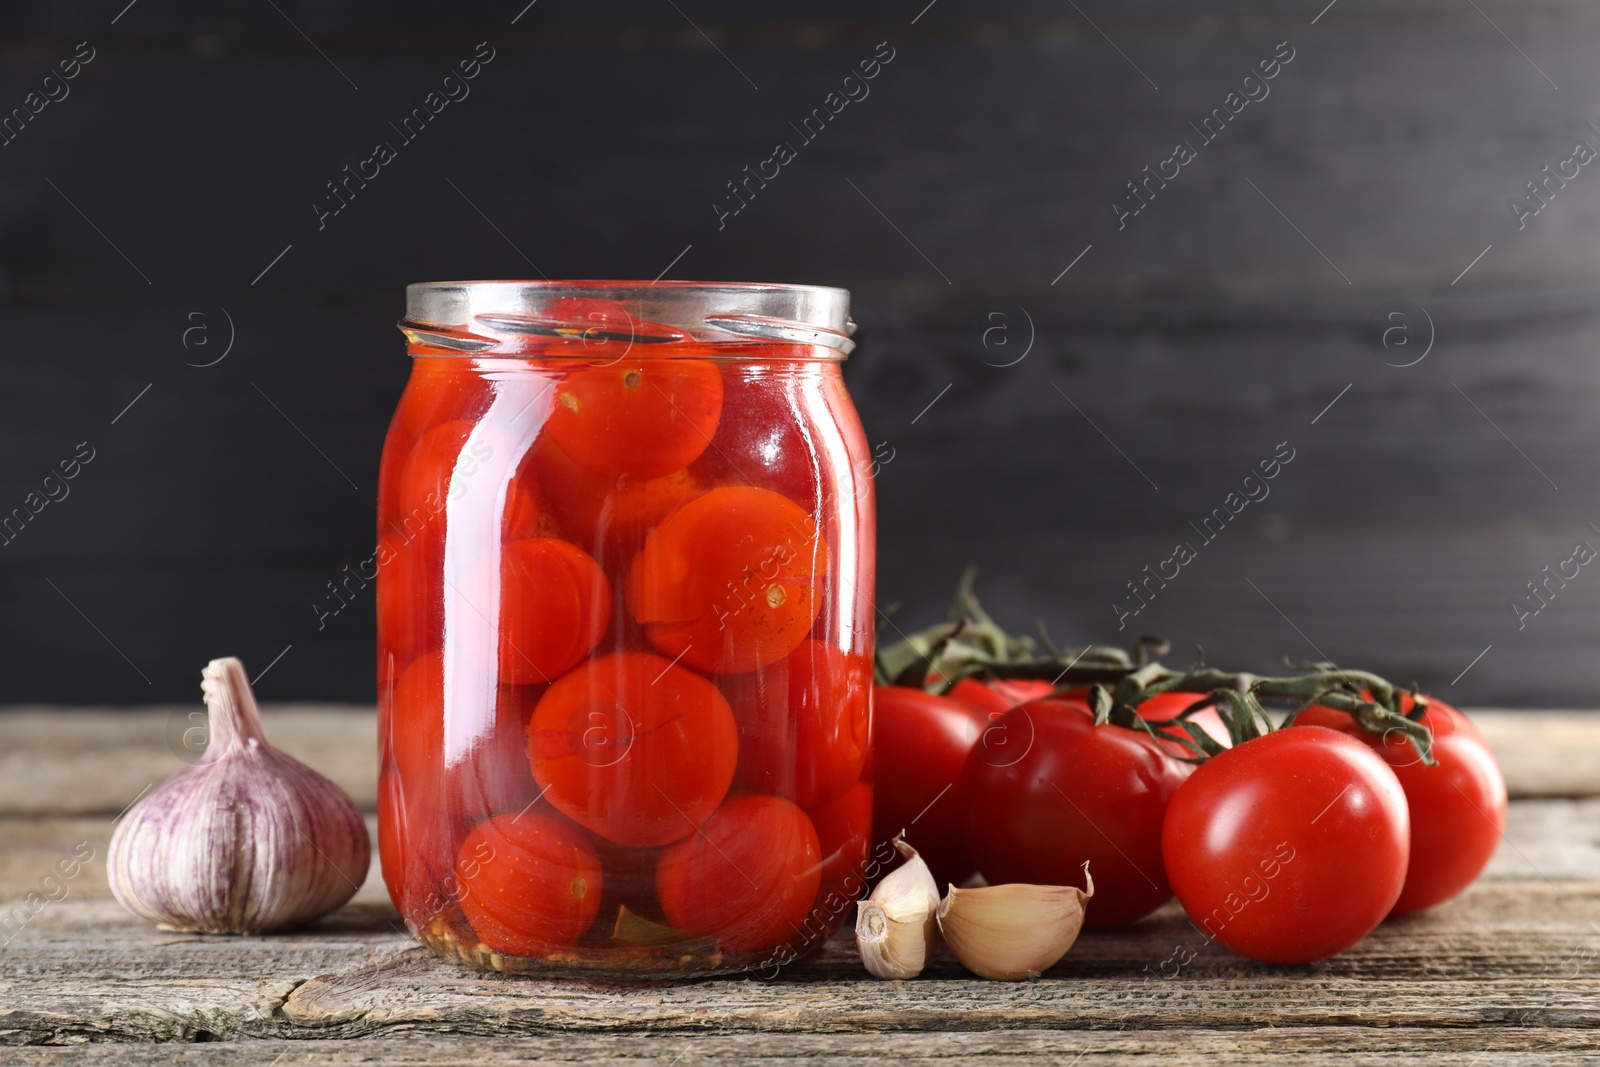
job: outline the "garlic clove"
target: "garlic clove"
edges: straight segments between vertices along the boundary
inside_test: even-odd
[[[908,979],[919,975],[931,957],[935,941],[935,912],[939,904],[937,886],[925,862],[900,836],[893,844],[905,859],[904,863],[880,882],[866,900],[859,902],[856,929],[857,944],[865,966],[876,977],[888,979]]]
[[[1086,891],[1072,886],[1045,886],[1013,884],[967,889],[951,887],[937,910],[938,925],[954,955],[967,968],[984,978],[1013,981],[1036,977],[1059,961],[1074,943],[1082,927],[1086,903],[1094,894],[1093,882],[1085,862]]]
[[[215,934],[256,934],[305,925],[346,904],[365,878],[370,862],[370,843],[364,820],[349,797],[335,783],[267,743],[253,695],[239,659],[213,660],[203,672],[202,691],[208,706],[209,742],[201,760],[177,773],[134,805],[120,820],[109,845],[108,876],[113,894],[126,909],[166,930]]]

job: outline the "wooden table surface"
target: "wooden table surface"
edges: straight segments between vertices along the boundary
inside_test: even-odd
[[[1513,797],[1506,839],[1482,880],[1460,898],[1428,913],[1390,922],[1341,957],[1300,968],[1258,965],[1201,941],[1173,904],[1130,930],[1087,932],[1061,964],[1040,980],[1012,985],[974,980],[947,956],[912,983],[885,983],[868,978],[844,937],[772,980],[752,977],[644,985],[528,979],[476,973],[436,959],[404,931],[374,869],[353,903],[300,935],[247,939],[164,934],[122,912],[106,887],[104,860],[113,820],[139,793],[180,766],[170,747],[198,706],[125,712],[37,708],[0,711],[0,915],[23,916],[21,928],[0,948],[0,1047],[0,1066],[76,1062],[129,1064],[650,1063],[914,1060],[1095,1064],[1146,1058],[1161,1063],[1565,1064],[1600,1060],[1600,712],[1476,712],[1503,762]],[[374,727],[370,709],[298,706],[265,709],[269,737],[337,780],[369,811],[375,798]],[[94,858],[41,908],[27,905],[58,861],[90,848]]]

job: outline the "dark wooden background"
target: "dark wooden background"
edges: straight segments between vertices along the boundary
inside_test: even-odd
[[[95,59],[0,154],[0,513],[10,512],[85,440],[96,457],[0,554],[0,702],[138,703],[191,697],[206,659],[237,653],[258,671],[288,649],[259,685],[263,698],[372,699],[371,596],[318,629],[313,605],[342,568],[370,556],[379,443],[408,368],[394,325],[407,281],[494,276],[654,277],[677,258],[670,277],[832,283],[853,289],[861,344],[846,373],[871,438],[894,457],[880,471],[880,602],[900,602],[902,626],[930,620],[969,561],[995,613],[1022,627],[1041,617],[1060,642],[1158,632],[1221,661],[1269,669],[1285,655],[1369,666],[1466,703],[1594,706],[1600,698],[1600,571],[1587,567],[1521,630],[1511,604],[1581,540],[1600,548],[1599,167],[1587,166],[1520,232],[1507,202],[1581,140],[1600,148],[1600,7],[1521,0],[1336,0],[1229,2],[812,2],[493,0],[313,3],[302,0],[10,0],[0,25],[0,113],[9,112],[85,39]],[[1145,563],[1154,565],[1284,440],[1296,459],[1121,635],[1113,606]],[[1295,60],[1121,232],[1109,206],[1144,164],[1154,165],[1284,40]],[[321,232],[312,203],[484,39],[497,58]],[[711,204],[886,39],[896,58],[743,212],[720,230]]]

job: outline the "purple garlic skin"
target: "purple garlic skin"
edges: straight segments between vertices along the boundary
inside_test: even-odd
[[[368,873],[371,845],[363,818],[346,793],[332,781],[267,743],[243,665],[235,658],[213,660],[203,672],[202,690],[209,710],[209,744],[201,760],[173,776],[137,803],[121,820],[111,839],[108,861],[110,887],[117,900],[131,912],[168,931],[250,935],[302,927],[338,909],[353,896]]]

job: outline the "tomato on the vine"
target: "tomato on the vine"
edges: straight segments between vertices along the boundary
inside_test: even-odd
[[[1421,722],[1432,732],[1434,765],[1426,765],[1411,742],[1397,729],[1380,736],[1365,730],[1347,714],[1320,706],[1303,709],[1294,718],[1294,726],[1326,726],[1359,739],[1380,754],[1396,775],[1405,793],[1411,818],[1410,860],[1404,885],[1392,911],[1398,914],[1425,909],[1453,898],[1473,882],[1492,858],[1505,827],[1507,804],[1506,784],[1491,750],[1477,727],[1455,708],[1429,697]],[[1408,693],[1402,696],[1402,714],[1412,711],[1414,702]]]
[[[731,783],[737,757],[737,729],[726,699],[711,682],[652,653],[621,652],[593,657],[550,685],[534,710],[528,732],[528,752],[534,775],[551,805],[594,833],[618,843],[637,846],[662,845],[693,833],[721,803]]]
[[[1162,744],[1170,754],[1182,758],[1193,756],[1193,752],[1176,738],[1187,736],[1176,721],[1179,715],[1191,706],[1204,698],[1204,694],[1170,691],[1152,696],[1141,702],[1135,710],[1138,716],[1163,730]],[[1225,748],[1231,744],[1230,734],[1215,705],[1201,709],[1186,720],[1198,727],[1209,737]]]
[[[1241,955],[1267,963],[1306,963],[1342,952],[1368,934],[1392,910],[1407,876],[1410,824],[1405,795],[1393,772],[1369,747],[1347,735],[1318,726],[1280,730],[1241,744],[1203,763],[1179,789],[1168,810],[1163,835],[1163,857],[1174,890],[1191,919],[1211,937]]]
[[[926,862],[940,886],[963,883],[977,870],[965,840],[963,799],[956,789],[964,762],[989,724],[986,713],[969,705],[913,687],[879,686],[874,688],[872,777],[874,786],[873,841],[889,841],[902,831]]]
[[[817,833],[805,811],[778,797],[751,795],[731,798],[708,819],[698,832],[664,850],[657,869],[657,895],[670,925],[691,934],[718,938],[725,953],[752,952],[804,937],[801,927],[811,909],[819,887],[821,852]]]
[[[706,449],[714,434],[722,408],[723,384],[717,365],[711,361],[674,358],[629,358],[587,367],[569,372],[557,387],[553,407],[546,425],[548,435],[567,455],[593,471],[614,478],[624,475],[638,479],[657,479],[688,466]]]
[[[965,839],[981,873],[989,883],[1075,884],[1087,859],[1098,891],[1085,912],[1088,927],[1106,927],[1132,922],[1155,910],[1172,895],[1162,863],[1162,823],[1169,802],[1190,772],[1190,767],[1170,757],[1159,743],[1142,732],[1110,724],[1096,726],[1086,706],[1074,700],[1049,698],[1016,707],[993,723],[967,757],[958,788],[966,806]]]
[[[987,712],[991,722],[1013,707],[1050,695],[1054,687],[1043,679],[988,680],[980,682],[972,677],[958,682],[948,693],[951,697]],[[1162,746],[1172,755],[1183,759],[1195,754],[1177,739],[1182,729],[1175,721],[1181,712],[1203,699],[1204,694],[1170,691],[1151,696],[1138,704],[1134,713],[1157,728]],[[1225,748],[1231,743],[1227,728],[1215,706],[1202,709],[1187,718]],[[1088,687],[1079,687],[1056,694],[1055,699],[1071,702],[1088,711]]]
[[[782,795],[810,808],[842,796],[859,780],[869,745],[870,668],[863,657],[856,658],[826,642],[806,640],[780,662],[750,673],[726,676],[718,682],[728,698],[739,727],[740,749],[737,783],[741,791]]]
[[[979,680],[971,677],[961,679],[945,693],[950,698],[987,713],[994,718],[1019,705],[1047,696],[1053,688],[1050,682],[1039,679],[1023,679],[1013,680],[997,679]]]
[[[771,664],[792,652],[805,637],[819,609],[818,580],[828,568],[828,549],[810,516],[795,503],[771,491],[748,487],[722,487],[698,496],[668,515],[650,532],[628,571],[624,592],[628,606],[656,648],[702,671],[737,674]]]
[[[571,946],[595,920],[603,893],[602,870],[596,855],[579,830],[552,816],[533,813],[494,816],[473,828],[458,853],[455,874],[463,913],[482,942],[494,951],[519,956],[538,956]]]

